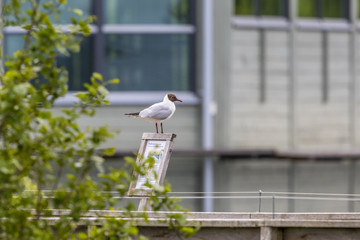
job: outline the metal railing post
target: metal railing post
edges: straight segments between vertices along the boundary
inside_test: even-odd
[[[262,190],[259,190],[258,193],[259,193],[258,204],[258,211],[260,214],[261,210],[262,198]]]

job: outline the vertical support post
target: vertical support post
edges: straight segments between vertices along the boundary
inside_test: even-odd
[[[262,190],[259,190],[258,193],[259,193],[258,200],[258,211],[260,214],[261,210],[262,198]]]
[[[273,195],[272,198],[272,217],[274,220],[275,216],[275,210],[276,212],[275,207],[275,195]]]
[[[147,196],[146,198],[142,198],[139,203],[138,210],[139,211],[150,211],[152,210],[150,204],[150,202]]]
[[[291,160],[288,169],[288,192],[295,192],[295,167],[296,169],[295,161],[293,160]],[[295,210],[295,201],[293,198],[289,198],[288,201],[288,211],[290,212],[294,212]]]
[[[357,57],[358,52],[357,51],[357,28],[358,0],[350,0],[349,18],[349,22],[351,27],[349,39],[349,82],[349,138],[349,142],[352,147],[356,147],[357,138],[356,133],[357,135],[358,114],[357,110],[358,94],[358,86],[357,79],[356,68],[358,64]]]
[[[351,195],[355,194],[355,189],[356,189],[355,185],[356,177],[356,164],[355,160],[349,159],[348,166],[348,194]],[[350,212],[354,212],[355,210],[355,205],[353,200],[352,202],[351,198],[353,198],[353,196],[349,196],[350,200],[348,202],[348,211]]]
[[[212,150],[213,146],[213,103],[213,39],[213,0],[203,0],[202,3],[202,75],[203,90],[202,95],[202,146],[204,150]],[[214,164],[212,156],[206,156],[203,163],[203,191],[205,192],[205,196],[211,196],[214,189]],[[204,198],[203,203],[203,211],[208,212],[213,211],[213,198]]]
[[[296,30],[297,10],[297,6],[298,0],[289,0],[289,24],[290,26],[288,35],[289,37],[288,45],[289,55],[289,73],[288,96],[288,136],[289,148],[295,148],[296,144],[296,116],[295,118],[296,111],[295,107],[296,93],[296,54],[297,56],[296,49],[297,46],[296,41]]]
[[[281,231],[277,228],[264,226],[261,228],[260,240],[281,240],[283,239],[283,235]]]

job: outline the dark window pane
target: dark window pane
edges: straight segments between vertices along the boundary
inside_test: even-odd
[[[112,24],[185,24],[190,23],[190,0],[143,0],[106,0],[104,10],[105,19],[105,23]]]
[[[284,0],[235,0],[235,15],[246,15],[267,16],[281,16],[285,15],[283,9],[285,8],[284,5],[285,4]]]
[[[280,16],[284,15],[282,12],[284,1],[285,0],[261,0],[260,3],[260,14],[263,16]]]
[[[235,15],[255,15],[255,1],[253,0],[235,0],[235,6],[234,11],[235,9]]]
[[[93,35],[84,39],[81,44],[81,49],[79,53],[73,53],[69,56],[60,55],[57,57],[58,65],[61,66],[65,66],[68,71],[69,76],[69,80],[68,85],[70,91],[84,90],[85,89],[83,85],[85,82],[89,82],[93,71],[93,67],[94,51],[92,50],[93,46]]]
[[[345,0],[322,0],[323,16],[325,18],[340,18],[344,17],[344,8],[343,10]]]
[[[80,90],[84,89],[83,84],[84,82],[88,82],[93,71],[93,52],[91,48],[93,44],[93,37],[87,37],[81,44],[81,51],[78,53],[73,53],[69,56],[59,55],[57,58],[57,62],[58,66],[65,66],[68,71],[69,75],[69,90]],[[17,34],[11,35],[5,35],[5,55],[7,56],[12,55],[16,51],[23,48],[24,44],[23,35]]]
[[[24,35],[20,34],[15,34],[13,35],[5,35],[4,44],[5,46],[4,51],[5,57],[13,55],[13,53],[20,49],[22,49],[24,46]]]
[[[189,82],[193,81],[191,71],[192,64],[190,55],[191,49],[192,35],[172,34],[128,34],[124,35],[106,35],[106,59],[105,63],[106,69],[105,75],[107,79],[114,78],[120,78],[120,84],[111,87],[111,90],[146,91],[157,90],[192,90]]]
[[[298,13],[299,17],[309,17],[313,18],[317,16],[317,10],[316,6],[317,0],[299,0],[298,3]]]
[[[298,3],[298,12],[300,17],[321,18],[344,18],[345,16],[345,8],[344,10],[345,2],[347,0],[299,0]]]

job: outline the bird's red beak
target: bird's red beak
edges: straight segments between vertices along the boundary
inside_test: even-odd
[[[182,100],[178,99],[176,99],[178,100],[176,101],[183,102]]]

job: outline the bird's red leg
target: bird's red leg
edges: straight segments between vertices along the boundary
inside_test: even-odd
[[[156,122],[156,131],[158,134],[158,124]]]
[[[163,126],[161,121],[161,133],[163,133]]]

